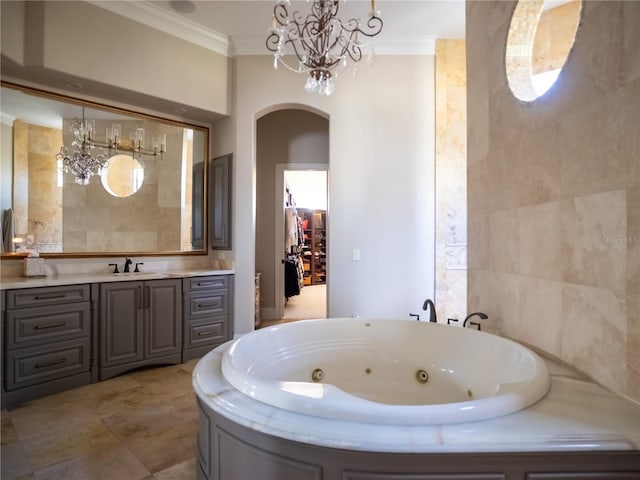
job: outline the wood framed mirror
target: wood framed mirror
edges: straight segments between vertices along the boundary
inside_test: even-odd
[[[206,175],[209,129],[90,102],[9,83],[2,81],[0,97],[2,119],[0,163],[0,210],[2,214],[2,258],[26,255],[26,248],[35,249],[44,257],[85,257],[135,255],[206,255],[207,233]],[[78,185],[73,173],[63,173],[59,152],[63,144],[71,153],[77,148],[71,126],[73,119],[89,120],[94,130],[94,151],[105,156],[107,168],[92,177],[87,185]],[[115,125],[121,133],[118,147],[109,148],[109,137]],[[145,138],[142,148],[135,152],[134,137],[143,129]],[[107,180],[114,188],[106,188],[103,179],[107,174],[110,158],[114,168]],[[132,157],[136,161],[122,162],[121,155]],[[119,188],[127,187],[127,194],[117,194]],[[153,155],[162,148],[167,151]]]

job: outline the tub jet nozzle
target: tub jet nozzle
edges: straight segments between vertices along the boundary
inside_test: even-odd
[[[317,368],[312,372],[311,377],[312,381],[318,383],[316,382],[320,382],[323,379],[324,373],[322,369]]]

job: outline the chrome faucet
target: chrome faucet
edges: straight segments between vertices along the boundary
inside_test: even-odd
[[[123,271],[125,273],[129,273],[130,271],[129,266],[133,263],[131,259],[127,257],[126,258]]]
[[[465,319],[463,323],[463,327],[466,327],[468,323],[473,326],[477,327],[478,330],[481,330],[480,323],[471,321],[469,321],[469,319],[475,316],[477,316],[481,319],[485,320],[489,318],[488,317],[485,313],[481,312],[475,312],[470,314],[465,318]]]
[[[429,322],[436,323],[437,323],[437,320],[435,307],[434,302],[430,299],[426,299],[423,305],[423,310],[427,311],[426,310],[430,307],[429,318]]]

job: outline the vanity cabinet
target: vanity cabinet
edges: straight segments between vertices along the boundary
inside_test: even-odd
[[[137,367],[154,364],[173,364],[181,362],[182,333],[182,306],[181,301],[182,279],[162,279],[158,280],[104,283],[100,285],[100,319],[99,338],[100,359],[99,378],[103,380]]]
[[[183,361],[202,356],[217,346],[231,339],[233,330],[232,317],[233,275],[220,275],[218,276],[195,277],[183,279],[183,316],[184,320],[183,341]]]
[[[86,284],[9,289],[0,291],[1,316],[0,341],[0,382],[2,386],[0,398],[3,407],[9,407],[44,396],[113,377],[138,367],[179,363],[200,356],[233,337],[233,274],[181,278],[162,278],[150,280],[123,280]]]
[[[212,159],[209,166],[209,223],[211,248],[216,249],[227,250],[231,249],[231,230],[230,226],[231,208],[232,153]]]
[[[95,377],[95,360],[92,356],[92,299],[96,298],[97,292],[90,284],[10,290],[6,292],[4,313],[3,346],[3,403],[14,404],[90,383]]]

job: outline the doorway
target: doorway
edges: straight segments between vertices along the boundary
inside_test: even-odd
[[[256,280],[256,312],[256,329],[284,318],[285,299],[284,284],[284,263],[287,250],[284,243],[285,224],[284,220],[285,200],[284,171],[318,171],[329,172],[329,119],[317,112],[300,109],[287,108],[270,112],[259,118],[256,127],[256,203],[255,258]],[[296,199],[303,195],[302,191],[295,194]],[[326,179],[322,182],[326,187]]]
[[[281,321],[326,318],[327,314],[326,288],[327,282],[327,178],[326,164],[316,169],[308,165],[303,169],[295,169],[285,165],[283,172],[283,190],[285,210],[282,212],[285,229],[284,262],[295,262],[297,275],[292,279],[291,274],[294,270],[287,264],[283,270],[284,298],[280,298],[282,305]],[[286,229],[291,227],[292,222],[288,215],[294,215],[293,219],[297,224],[296,233]],[[292,280],[298,283],[291,289]],[[293,237],[287,237],[289,233],[294,233]]]

